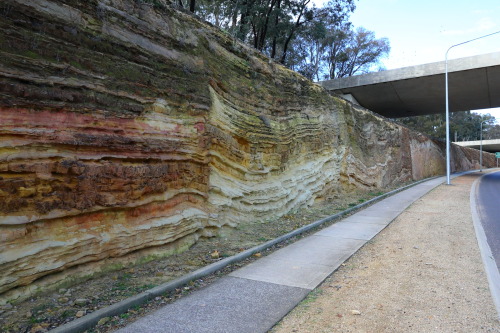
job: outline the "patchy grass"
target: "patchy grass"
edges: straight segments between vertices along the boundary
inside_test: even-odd
[[[324,291],[322,289],[318,288],[310,292],[306,297],[306,298],[299,303],[299,308],[304,310],[308,308],[309,308],[310,305],[316,301],[318,297],[322,295]]]

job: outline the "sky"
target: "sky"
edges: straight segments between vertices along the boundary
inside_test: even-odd
[[[470,40],[494,32],[500,31],[500,0],[367,0],[355,0],[356,9],[351,16],[351,21],[355,27],[363,27],[374,32],[377,38],[387,37],[392,48],[388,58],[381,60],[386,69],[392,69],[440,61],[444,61],[446,51],[450,46]],[[500,33],[492,36],[452,48],[447,58],[451,59],[496,52],[500,52]],[[481,110],[480,113],[490,113],[500,120],[500,108]],[[312,0],[319,6],[326,1],[320,0]]]

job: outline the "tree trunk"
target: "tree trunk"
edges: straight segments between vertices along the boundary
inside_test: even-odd
[[[266,44],[265,42],[266,40],[269,23],[269,21],[271,17],[272,12],[276,3],[276,0],[271,0],[273,1],[268,1],[268,5],[267,3],[268,8],[267,12],[265,15],[265,21],[262,27],[261,26],[260,32],[258,38],[259,40],[257,44],[259,46],[256,48],[262,52]]]
[[[195,11],[195,0],[190,0],[190,10],[193,14]]]
[[[258,32],[257,32],[255,24],[252,23],[252,31],[254,38],[253,36],[254,41],[253,45],[255,49],[258,49]]]
[[[243,1],[242,4],[242,8],[240,16],[240,25],[238,31],[237,36],[240,40],[245,41],[246,36],[245,35],[245,27],[247,23],[247,19],[249,15],[249,12],[251,4],[248,3],[248,1]]]
[[[305,9],[306,9],[307,5],[310,1],[311,0],[305,0],[300,11],[295,24],[291,29],[289,34],[284,44],[283,48],[283,52],[280,61],[281,64],[284,64],[285,62],[286,57],[289,44],[292,39],[296,29],[301,26],[304,22],[300,22],[301,19]]]
[[[275,24],[274,29],[275,32],[273,38],[271,54],[271,58],[274,59],[276,55],[277,43],[277,38],[276,33],[277,27],[279,23],[279,15],[278,15],[281,9],[281,0],[278,0],[277,5],[278,14],[276,16],[274,24]]]

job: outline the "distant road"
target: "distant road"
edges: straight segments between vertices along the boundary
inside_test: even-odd
[[[500,172],[496,172],[485,175],[481,179],[478,188],[477,202],[480,218],[490,247],[497,265],[497,267],[500,267]]]

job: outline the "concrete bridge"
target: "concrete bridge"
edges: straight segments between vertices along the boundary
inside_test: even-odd
[[[319,82],[322,86],[361,106],[387,117],[393,118],[441,113],[445,113],[445,61],[397,69]],[[448,61],[448,72],[450,112],[474,110],[487,108],[500,107],[500,52],[451,60]]]
[[[482,147],[484,151],[491,152],[491,153],[500,152],[500,139],[495,139],[493,140],[483,140],[482,143]],[[477,140],[478,141],[473,141],[453,142],[456,144],[460,146],[474,148],[479,150],[480,149],[481,141]]]

